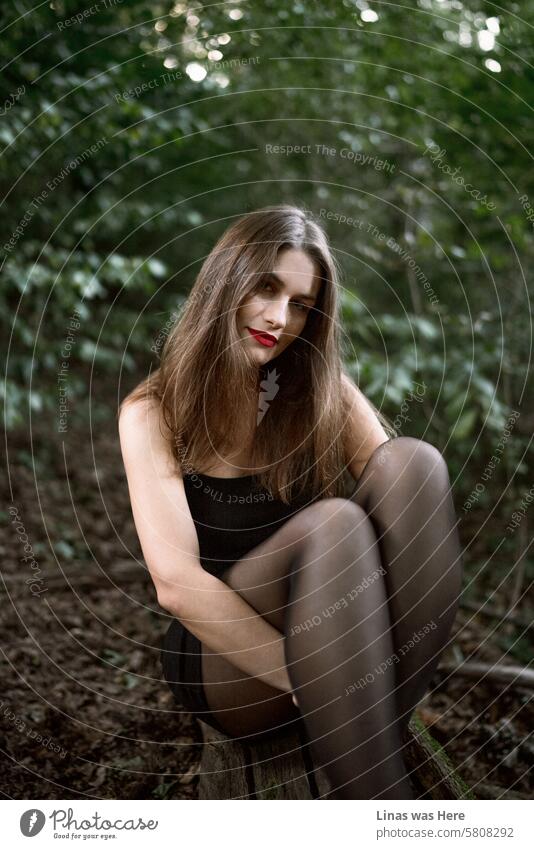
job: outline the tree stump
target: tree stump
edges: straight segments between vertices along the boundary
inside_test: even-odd
[[[199,799],[318,799],[330,792],[330,784],[322,769],[314,767],[308,743],[301,730],[282,731],[278,734],[254,741],[238,741],[221,733],[199,719],[204,741],[200,772]],[[468,787],[457,773],[441,746],[431,736],[415,712],[406,735],[404,755],[416,797],[422,799],[467,799],[474,798]]]

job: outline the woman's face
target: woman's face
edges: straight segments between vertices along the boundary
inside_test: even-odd
[[[256,287],[241,304],[237,311],[237,329],[245,345],[259,365],[275,358],[299,336],[304,328],[309,311],[316,303],[321,284],[316,265],[305,252],[292,248],[287,248],[279,252],[273,269],[258,276]]]

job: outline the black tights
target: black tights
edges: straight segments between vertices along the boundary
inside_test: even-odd
[[[301,510],[267,540],[227,569],[221,578],[285,636],[286,664],[309,740],[315,765],[323,768],[332,786],[332,799],[413,799],[402,755],[402,736],[413,710],[424,695],[449,637],[461,593],[461,556],[446,464],[438,451],[426,442],[402,436],[380,446],[372,455],[351,497],[322,499]],[[208,704],[223,727],[236,737],[293,721],[298,714],[289,696],[238,670],[225,659],[203,646],[202,661],[204,687]]]

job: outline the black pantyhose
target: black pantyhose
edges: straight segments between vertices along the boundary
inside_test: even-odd
[[[262,544],[226,570],[221,578],[248,601],[255,610],[283,633],[288,674],[296,694],[315,764],[323,768],[332,785],[332,799],[413,798],[402,755],[402,735],[413,709],[424,695],[450,634],[461,591],[460,550],[446,464],[439,452],[427,443],[400,436],[375,450],[350,499],[324,499],[302,510]],[[203,678],[207,701],[223,726],[232,734],[291,721],[295,714],[289,697],[242,673],[203,646]]]

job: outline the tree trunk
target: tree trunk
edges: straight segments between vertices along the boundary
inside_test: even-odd
[[[241,742],[225,736],[199,719],[204,742],[201,764],[199,799],[319,799],[329,793],[330,785],[323,771],[314,767],[309,748],[302,733],[297,731],[284,732],[262,740]],[[404,757],[417,798],[440,799],[474,798],[467,786],[455,771],[449,759],[440,746],[431,736],[420,719],[414,713],[406,735]]]

